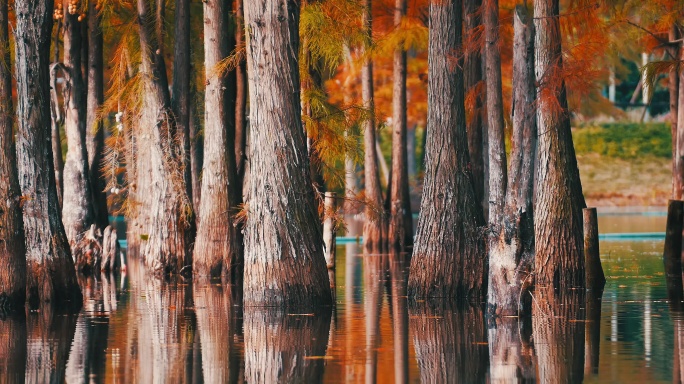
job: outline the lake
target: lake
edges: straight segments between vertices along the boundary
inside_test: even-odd
[[[222,382],[452,382],[570,381],[640,383],[684,381],[684,317],[670,310],[663,268],[663,240],[653,236],[633,239],[605,238],[601,243],[601,259],[608,280],[601,299],[568,308],[566,317],[553,316],[533,326],[507,318],[510,329],[491,329],[479,305],[407,301],[403,293],[406,270],[402,259],[390,260],[378,255],[360,255],[362,247],[353,243],[338,245],[335,281],[336,307],[309,312],[285,313],[276,309],[241,308],[220,284],[190,284],[178,279],[167,282],[148,277],[137,263],[130,260],[126,273],[83,280],[85,304],[78,316],[35,311],[0,319],[0,382],[105,382],[109,383]],[[663,232],[665,227],[665,216],[657,212],[644,215],[621,212],[598,217],[601,233]]]

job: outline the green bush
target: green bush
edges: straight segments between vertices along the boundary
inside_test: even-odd
[[[592,126],[586,126],[573,129],[573,140],[577,154],[595,153],[605,156],[621,158],[634,158],[644,156],[650,156],[668,158],[672,157],[672,138],[669,124],[663,123],[648,123],[644,124],[632,123],[611,123]]]

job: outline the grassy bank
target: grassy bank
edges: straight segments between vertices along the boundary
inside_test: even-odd
[[[669,125],[661,123],[645,124],[626,124],[617,123],[594,126],[577,127],[572,131],[579,165],[583,189],[588,206],[665,206],[671,192],[671,146],[672,140]]]

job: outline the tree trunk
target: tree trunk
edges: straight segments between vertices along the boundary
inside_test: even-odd
[[[51,130],[52,144],[52,152],[57,192],[59,203],[59,207],[61,210],[63,198],[63,178],[64,160],[62,156],[61,139],[60,129],[64,121],[58,95],[56,73],[57,69],[53,68],[50,73]],[[56,30],[54,37],[54,63],[60,62],[60,41],[59,37],[61,34],[61,20],[56,20]]]
[[[677,109],[676,135],[672,137],[676,144],[676,151],[673,156],[675,161],[674,190],[673,198],[680,201],[684,196],[684,104],[684,86],[678,86]],[[682,84],[684,80],[684,70],[682,70],[680,63],[678,85]],[[684,58],[684,41],[679,48],[679,59]]]
[[[415,297],[484,297],[486,285],[487,267],[482,229],[484,221],[478,200],[475,195],[467,147],[463,83],[463,73],[460,65],[454,65],[453,53],[461,48],[462,7],[460,1],[455,0],[450,2],[434,1],[430,8],[430,25],[428,87],[428,120],[425,167],[425,177],[420,216],[408,284],[409,295]]]
[[[483,135],[484,127],[483,123],[484,107],[484,94],[482,86],[483,79],[482,66],[481,47],[479,46],[465,48],[464,63],[464,70],[465,92],[471,95],[472,101],[469,117],[467,123],[468,146],[473,177],[473,181],[476,197],[483,206],[489,204],[484,194],[484,186],[485,182],[484,173]],[[482,0],[464,0],[464,7],[465,41],[471,44],[477,42],[475,36],[482,23],[480,9],[482,5]]]
[[[134,177],[128,199],[133,199],[134,212],[129,229],[128,243],[130,253],[141,255],[150,269],[157,273],[173,273],[192,263],[190,246],[194,237],[194,215],[191,203],[186,193],[184,163],[182,158],[183,148],[176,129],[175,117],[170,107],[170,96],[163,51],[163,47],[160,43],[163,21],[148,6],[148,0],[137,0],[137,6],[140,41],[142,55],[143,107],[139,125],[134,133],[135,155]]]
[[[172,96],[171,103],[176,119],[177,128],[177,133],[183,150],[181,154],[184,165],[184,177],[186,189],[186,193],[190,201],[193,202],[190,156],[190,115],[189,111],[190,107],[191,48],[190,43],[190,0],[176,0],[175,17],[175,29],[174,50]],[[192,207],[196,210],[200,207]]]
[[[570,117],[562,72],[561,34],[559,20],[559,0],[534,0],[535,44],[535,59],[536,81],[538,85],[537,112],[538,131],[543,133],[539,137],[537,182],[539,186],[537,193],[534,222],[536,251],[535,268],[536,286],[552,286],[556,289],[567,290],[573,287],[585,287],[582,222],[583,218],[582,210],[585,205],[571,134]]]
[[[672,171],[673,175],[672,188],[672,199],[681,200],[684,187],[682,183],[684,175],[684,169],[680,170],[676,167],[679,165],[684,166],[684,163],[676,161],[677,148],[678,128],[679,92],[679,82],[680,78],[679,73],[680,69],[677,65],[669,72],[669,82],[668,86],[669,92],[670,119],[672,139]],[[668,49],[668,53],[669,59],[675,61],[680,59],[680,48],[677,44],[672,42],[678,39],[678,30],[676,24],[673,24],[670,29],[668,38],[671,43]]]
[[[488,311],[498,316],[515,316],[521,311],[530,309],[529,296],[521,293],[522,288],[529,286],[534,260],[534,235],[533,208],[534,162],[536,147],[536,119],[534,105],[536,95],[534,80],[534,27],[525,7],[519,4],[515,9],[514,20],[513,85],[513,126],[511,158],[507,189],[505,189],[505,207],[500,207],[496,204],[490,204],[489,269],[488,292]],[[501,136],[497,138],[490,138],[490,144],[499,141],[499,150],[503,152],[503,127],[501,127]],[[497,162],[496,156],[490,158],[490,165],[505,168],[505,154],[502,163]],[[501,181],[489,184],[492,192],[496,185]],[[491,198],[499,193],[491,193]],[[495,111],[489,110],[489,116]],[[490,177],[496,175],[490,172]]]
[[[392,174],[390,188],[389,226],[388,233],[388,249],[393,252],[405,252],[413,243],[413,229],[408,180],[407,149],[407,95],[406,90],[407,64],[407,57],[405,48],[402,42],[395,50],[393,64],[392,139]],[[395,0],[394,21],[395,28],[400,28],[402,19],[406,14],[407,0]]]
[[[251,111],[250,122],[250,144],[249,148],[250,170],[248,189],[249,201],[245,235],[244,305],[304,305],[329,304],[332,298],[323,253],[321,227],[312,223],[319,223],[306,148],[306,139],[301,123],[298,64],[298,45],[299,7],[295,0],[255,0],[247,3],[245,9],[245,22],[249,31],[247,51]]]
[[[366,203],[365,210],[365,220],[363,232],[364,248],[367,253],[383,253],[386,249],[386,241],[387,219],[383,204],[382,189],[379,176],[378,157],[376,142],[376,130],[373,77],[373,64],[369,57],[363,64],[361,70],[362,93],[363,105],[368,112],[368,118],[363,122],[364,138],[364,170]],[[370,41],[372,37],[372,0],[365,0],[362,23],[365,30],[366,38]],[[365,51],[369,47],[364,47]]]
[[[67,138],[68,150],[64,167],[64,190],[62,210],[63,221],[67,236],[69,240],[77,268],[82,269],[87,266],[83,265],[80,251],[77,246],[83,234],[95,220],[95,216],[92,203],[92,195],[85,134],[86,122],[86,89],[83,82],[81,53],[82,55],[82,29],[77,15],[66,12],[64,16],[64,46],[63,71],[66,84],[65,101],[65,131]],[[71,0],[64,0],[64,9],[68,8]]]
[[[16,156],[15,139],[13,128],[14,124],[12,100],[12,88],[11,59],[9,45],[8,20],[8,2],[0,2],[0,153],[0,177],[3,181],[0,185],[0,202],[4,202],[0,208],[0,254],[0,309],[15,306],[19,308],[23,307],[26,291],[26,252],[24,240],[24,229],[21,206],[21,193],[19,185]]]
[[[87,106],[86,139],[88,158],[88,165],[93,196],[93,205],[97,224],[101,229],[106,228],[109,222],[107,203],[107,197],[105,192],[106,180],[101,168],[104,148],[104,122],[99,118],[100,108],[104,101],[103,35],[101,28],[101,17],[97,1],[88,1],[88,21],[87,90]]]
[[[17,144],[17,157],[20,185],[23,197],[23,214],[27,254],[27,283],[26,290],[30,306],[36,307],[40,301],[60,304],[69,301],[76,307],[80,308],[82,299],[68,242],[62,222],[55,185],[50,134],[49,74],[50,35],[53,13],[53,2],[46,0],[17,0],[14,7],[17,20],[15,30],[16,58],[18,139]]]
[[[204,142],[204,165],[202,173],[202,197],[198,211],[199,221],[193,264],[194,273],[199,276],[220,276],[228,273],[235,264],[234,261],[241,252],[233,222],[234,211],[240,202],[241,188],[238,184],[234,157],[235,75],[214,74],[216,65],[231,53],[234,43],[228,34],[230,7],[232,2],[220,0],[206,0],[204,6],[205,77],[206,75]]]
[[[203,137],[200,132],[201,126],[197,120],[197,116],[198,114],[194,107],[190,109],[190,145],[191,180],[193,193],[192,194],[193,207],[199,207],[201,200],[201,174],[203,155],[202,146],[203,148]]]
[[[247,68],[245,60],[241,59],[235,70],[236,74],[236,90],[235,113],[235,154],[237,174],[238,174],[239,185],[243,185],[245,169],[247,137],[247,99],[248,95],[247,80]],[[243,4],[243,0],[235,0],[236,27],[235,40],[236,48],[244,47],[245,43],[244,15]]]

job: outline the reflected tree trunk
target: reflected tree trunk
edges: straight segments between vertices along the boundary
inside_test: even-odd
[[[77,319],[74,338],[66,365],[66,380],[70,383],[89,383],[94,379],[100,381],[104,381],[105,377],[107,340],[109,327],[109,319],[108,315],[91,317],[82,312]]]
[[[372,254],[365,254],[363,261],[365,297],[364,303],[365,325],[365,334],[366,338],[365,349],[366,354],[365,363],[365,384],[372,384],[377,382],[377,361],[380,333],[379,327],[380,319],[380,313],[382,305],[383,288],[385,284],[385,280],[386,272],[384,268],[386,255]]]
[[[463,85],[463,73],[459,65],[454,65],[453,53],[461,49],[462,9],[460,1],[433,1],[430,8],[429,68],[428,75],[428,120],[425,167],[425,179],[419,220],[408,285],[409,295],[413,297],[485,297],[487,269],[485,244],[481,229],[484,225],[482,211],[474,191],[467,147]]]
[[[438,383],[453,382],[472,383],[485,382],[488,363],[487,336],[485,326],[484,311],[480,308],[467,305],[459,308],[455,303],[446,301],[429,300],[425,302],[411,302],[409,309],[409,329],[413,335],[417,362],[420,373],[420,381],[424,383]]]
[[[23,308],[26,292],[26,252],[24,240],[24,226],[22,218],[21,201],[21,193],[18,178],[12,98],[12,82],[10,45],[8,25],[8,1],[0,2],[0,155],[0,177],[3,181],[0,185],[0,202],[4,202],[0,208],[0,308],[13,307]]]
[[[23,196],[23,214],[27,257],[27,284],[26,288],[29,304],[34,307],[41,302],[63,303],[70,302],[76,307],[81,307],[82,297],[78,286],[73,260],[63,225],[55,184],[50,132],[49,75],[50,34],[52,23],[54,2],[50,0],[16,0],[14,4],[16,19],[15,35],[16,53],[17,121],[17,160],[21,192]]]
[[[601,340],[600,330],[601,320],[601,309],[603,289],[599,290],[588,290],[586,296],[586,310],[585,341],[584,364],[584,374],[585,380],[599,374],[600,339]]]
[[[322,381],[326,351],[329,335],[331,316],[330,308],[318,313],[288,314],[274,308],[245,307],[244,311],[245,365],[245,381],[249,383],[280,383],[299,382],[314,383]]]
[[[561,296],[554,292],[552,288],[537,286],[534,294],[533,317],[533,335],[538,365],[538,382],[571,383],[583,382],[584,376],[585,326],[582,316],[581,306],[586,304],[584,292],[572,291]]]
[[[5,383],[23,383],[26,381],[27,351],[27,324],[25,315],[23,311],[17,311],[12,316],[4,318],[0,321],[0,334],[4,335],[0,343],[0,375]]]
[[[500,317],[495,319],[490,319],[488,334],[490,361],[489,374],[491,383],[508,383],[512,382],[525,383],[531,383],[536,382],[536,371],[534,351],[531,341],[531,317],[522,318]]]
[[[53,313],[51,309],[41,309],[41,312],[30,314],[27,319],[28,329],[28,335],[26,343],[27,355],[25,379],[25,383],[56,383],[65,381],[66,366],[74,336],[77,319],[77,315],[66,315],[59,313]]]
[[[396,383],[408,383],[409,379],[408,322],[407,288],[406,284],[409,272],[410,258],[408,254],[393,254],[389,256],[389,267],[391,279],[392,326],[394,346],[394,378]]]

